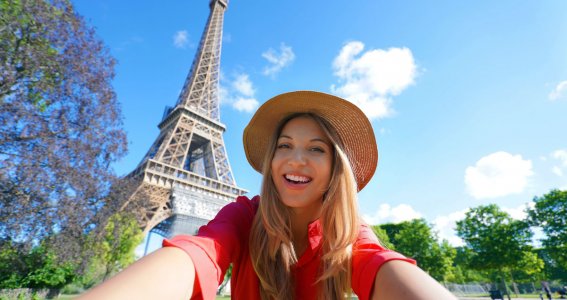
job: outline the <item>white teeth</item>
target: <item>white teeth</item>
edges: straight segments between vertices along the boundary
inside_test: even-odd
[[[292,181],[305,183],[310,181],[311,179],[307,177],[295,175],[291,175],[287,174],[286,173],[285,178]]]

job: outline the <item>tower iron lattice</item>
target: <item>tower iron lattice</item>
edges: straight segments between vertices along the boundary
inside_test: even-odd
[[[167,107],[158,126],[161,132],[137,167],[128,176],[140,180],[137,189],[121,208],[128,211],[135,211],[145,235],[151,231],[167,237],[182,233],[187,234],[194,234],[199,227],[214,217],[222,207],[247,191],[237,186],[232,173],[224,143],[223,134],[226,128],[220,121],[219,106],[219,79],[223,21],[228,0],[210,0],[210,14],[194,60],[175,107]]]

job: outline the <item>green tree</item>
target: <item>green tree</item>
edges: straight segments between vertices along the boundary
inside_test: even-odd
[[[528,211],[530,224],[541,228],[545,234],[545,238],[543,239],[542,243],[550,257],[554,260],[557,265],[563,269],[567,269],[567,191],[554,190],[540,197],[535,197],[533,201],[535,204],[533,208]]]
[[[143,234],[134,216],[126,213],[115,213],[109,220],[104,229],[104,235],[102,241],[99,245],[99,251],[98,256],[104,264],[104,270],[103,281],[112,275],[126,267],[135,261],[135,248],[143,241]]]
[[[28,266],[28,272],[22,282],[23,287],[35,289],[50,289],[49,298],[59,295],[61,289],[66,285],[72,282],[76,277],[76,265],[70,262],[61,262],[57,258],[55,253],[44,246],[34,247],[31,253],[27,256]]]
[[[381,244],[382,245],[387,248],[393,250],[395,250],[395,246],[391,243],[388,235],[386,231],[387,230],[382,229],[380,225],[373,225],[371,227],[373,231],[376,235]]]
[[[526,252],[532,251],[530,245],[532,234],[527,223],[513,219],[506,213],[500,210],[497,205],[492,204],[473,208],[467,212],[465,218],[457,222],[457,235],[463,239],[466,244],[471,250],[469,260],[469,267],[479,270],[490,271],[499,274],[502,281],[509,275],[511,271],[519,268],[519,262],[523,260],[526,256]]]
[[[523,253],[523,257],[512,270],[513,278],[516,279],[528,281],[533,282],[539,279],[544,279],[540,277],[543,273],[545,265],[543,259],[540,258],[536,252],[530,252],[526,251]]]
[[[0,288],[19,288],[48,289],[52,290],[55,296],[63,286],[64,286],[75,280],[76,276],[75,270],[77,266],[69,262],[59,262],[54,251],[44,244],[34,247],[28,252],[23,245],[10,241],[3,241],[0,247]]]
[[[440,244],[436,235],[431,229],[424,219],[414,219],[414,220],[393,224],[384,224],[372,227],[378,235],[382,235],[384,231],[388,239],[392,246],[391,248],[403,254],[416,260],[421,268],[427,272],[434,278],[441,281],[446,281],[453,278],[453,259],[456,254],[455,250],[445,240]],[[380,228],[378,232],[374,227]]]
[[[25,271],[27,268],[24,258],[25,253],[22,246],[7,239],[0,239],[0,289],[8,289],[19,288],[22,284],[22,280],[25,275]]]
[[[480,270],[473,269],[469,267],[471,258],[473,254],[472,250],[466,247],[460,246],[455,248],[456,252],[455,258],[453,262],[454,270],[454,275],[453,282],[463,283],[472,282],[486,282],[490,279]]]
[[[442,240],[440,243],[431,245],[434,248],[439,247],[439,250],[433,250],[432,253],[433,253],[432,258],[437,266],[441,269],[435,269],[437,270],[431,273],[438,277],[434,277],[441,281],[452,282],[456,282],[456,271],[455,267],[454,260],[456,256],[456,249],[446,240]],[[436,258],[440,261],[435,262]]]
[[[396,236],[399,232],[404,226],[404,224],[408,224],[405,222],[401,222],[403,223],[396,223],[398,224],[393,223],[389,223],[378,225],[381,229],[385,231],[388,237],[389,241],[394,247],[397,243]]]
[[[557,280],[563,282],[567,282],[567,269],[560,267],[554,260],[546,248],[541,248],[535,250],[538,256],[542,259],[544,263],[543,278],[550,280]]]
[[[103,45],[95,36],[94,30],[86,25],[82,18],[75,13],[69,0],[0,0],[0,236],[11,237],[25,244],[28,250],[36,243],[48,238],[59,260],[78,259],[84,242],[85,233],[104,223],[108,216],[101,215],[105,208],[112,187],[117,180],[109,165],[126,153],[126,135],[122,128],[121,112],[111,82],[114,75],[114,60]]]
[[[143,234],[138,224],[134,215],[126,213],[114,213],[109,219],[103,230],[99,232],[95,231],[91,232],[87,239],[88,248],[92,251],[93,255],[88,255],[90,259],[83,275],[78,278],[76,284],[84,289],[88,289],[113,275],[126,267],[135,261],[135,248],[143,241]]]
[[[396,250],[412,258],[416,259],[420,267],[434,278],[441,281],[446,281],[451,276],[453,260],[456,254],[455,250],[446,242],[439,244],[437,237],[432,231],[430,227],[424,219],[416,219],[400,223],[400,230],[394,235]]]
[[[217,291],[217,294],[221,292],[231,280],[232,274],[233,264],[231,263],[225,274],[224,280],[223,281],[219,287]]]

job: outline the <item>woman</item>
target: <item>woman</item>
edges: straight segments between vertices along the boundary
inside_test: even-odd
[[[370,180],[377,166],[378,153],[372,126],[361,110],[346,100],[318,92],[299,91],[283,94],[272,98],[260,107],[244,131],[244,146],[247,158],[252,167],[264,174],[261,195],[252,199],[241,197],[221,210],[208,225],[201,227],[197,236],[178,236],[164,242],[165,247],[140,260],[110,280],[80,298],[89,299],[214,299],[217,287],[231,262],[233,266],[231,283],[232,299],[344,299],[353,290],[360,299],[457,299],[415,265],[414,261],[381,246],[369,227],[361,223],[357,210],[357,194]]]

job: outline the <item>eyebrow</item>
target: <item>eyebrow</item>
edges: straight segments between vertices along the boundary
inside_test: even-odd
[[[326,140],[322,138],[317,138],[319,137],[312,139],[311,138],[310,142],[321,142],[330,146],[331,142]],[[293,138],[287,135],[283,134],[279,136],[278,139],[283,138],[285,138],[293,140]]]

